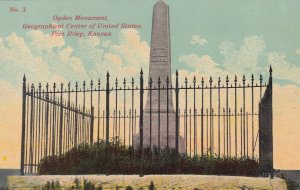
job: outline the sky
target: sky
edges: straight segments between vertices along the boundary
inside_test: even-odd
[[[71,82],[103,78],[107,71],[111,71],[112,77],[120,77],[131,76],[137,78],[141,67],[148,71],[151,34],[151,27],[152,11],[155,0],[94,0],[84,1],[33,0],[29,1],[0,1],[0,168],[19,168],[20,158],[21,116],[21,101],[22,79],[25,72],[28,82]],[[269,75],[268,70],[271,64],[273,68],[274,94],[274,167],[280,169],[300,169],[300,152],[298,147],[299,143],[300,125],[298,118],[300,111],[300,29],[299,20],[300,1],[296,0],[285,1],[281,0],[254,0],[250,1],[242,0],[166,0],[170,9],[170,28],[172,68],[172,74],[177,69],[183,75],[190,77],[194,75],[214,78],[245,74],[248,78],[253,73],[257,80],[260,73],[266,80]],[[52,16],[74,16],[78,14],[89,16],[107,16],[110,23],[142,24],[142,29],[108,29],[113,35],[109,37],[51,37],[51,30],[26,30],[22,28],[23,24],[33,24],[68,23],[68,21],[54,21]],[[21,9],[26,6],[27,13],[13,13],[8,11],[12,6]],[[94,22],[86,21],[82,23],[90,24]]]

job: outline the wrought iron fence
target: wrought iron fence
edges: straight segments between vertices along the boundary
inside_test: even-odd
[[[112,87],[109,73],[107,73],[104,86],[99,79],[95,86],[92,79],[88,86],[84,81],[81,89],[76,81],[74,90],[69,82],[66,89],[62,83],[59,90],[53,84],[53,89],[49,91],[49,84],[43,91],[40,83],[38,88],[27,86],[25,75],[23,82],[22,133],[21,156],[21,174],[28,173],[36,173],[38,164],[43,157],[51,155],[60,155],[81,143],[92,143],[102,140],[108,143],[113,138],[118,138],[124,146],[131,146],[142,151],[147,147],[156,147],[160,149],[165,147],[174,148],[178,152],[189,156],[248,157],[254,158],[261,154],[256,148],[257,141],[261,142],[263,138],[259,133],[266,123],[259,120],[259,110],[264,110],[265,104],[259,102],[268,101],[272,105],[272,93],[271,84],[272,70],[270,69],[269,85],[263,83],[261,74],[256,83],[253,74],[249,81],[243,76],[240,84],[236,75],[232,80],[227,76],[224,81],[219,77],[214,85],[212,76],[206,82],[203,77],[199,82],[195,76],[190,84],[186,77],[182,86],[179,81],[180,77],[176,70],[175,86],[167,76],[166,80],[148,78],[148,87],[145,87],[143,71],[141,71],[139,81],[132,79],[128,82],[125,78],[121,83],[117,78]],[[266,92],[262,101],[263,91],[267,88]],[[273,109],[267,109],[266,112],[271,113]]]

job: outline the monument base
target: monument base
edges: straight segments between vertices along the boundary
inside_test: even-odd
[[[151,147],[158,147],[159,142],[160,144],[160,148],[162,149],[168,146],[170,148],[174,148],[175,150],[176,144],[176,116],[175,112],[169,112],[169,114],[165,113],[167,112],[160,113],[160,115],[156,112],[151,113],[151,118],[149,112],[145,112],[143,120],[144,120],[143,125],[143,144],[144,148],[150,147],[150,138],[151,140]],[[179,135],[179,141],[178,143],[179,147],[179,152],[181,153],[185,153],[185,146],[184,144],[185,142],[183,137]],[[140,146],[140,135],[138,130],[138,133],[134,135],[134,147],[137,148]],[[159,132],[160,131],[160,143],[159,140]],[[150,126],[151,128],[151,135],[150,132]],[[160,130],[159,130],[159,126],[160,126]]]

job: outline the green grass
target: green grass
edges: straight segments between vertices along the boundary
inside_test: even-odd
[[[214,175],[227,175],[250,176],[259,176],[259,165],[257,161],[249,158],[216,157],[204,156],[189,157],[182,155],[178,155],[174,149],[168,149],[166,148],[160,151],[155,148],[152,150],[148,148],[144,149],[143,157],[141,159],[140,151],[122,146],[119,141],[115,141],[108,144],[102,141],[92,146],[88,144],[82,144],[75,148],[60,156],[51,156],[43,158],[39,166],[39,174],[60,175],[95,174],[105,174],[109,175],[116,174],[140,174],[144,175],[151,174],[191,174]]]

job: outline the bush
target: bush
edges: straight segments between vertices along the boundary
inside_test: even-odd
[[[149,148],[145,148],[143,156],[141,159],[140,151],[136,150],[131,147],[128,148],[123,146],[117,139],[107,144],[103,141],[96,143],[92,146],[88,144],[82,144],[74,148],[60,156],[49,156],[42,159],[38,168],[39,174],[63,175],[70,174],[76,175],[81,174],[141,174],[145,175],[150,174],[194,174],[217,175],[259,176],[259,165],[257,161],[253,159],[247,158],[217,157],[211,157],[206,155],[202,156],[189,157],[184,155],[178,155],[174,149],[169,149],[165,148],[160,151],[156,148],[152,150]]]

